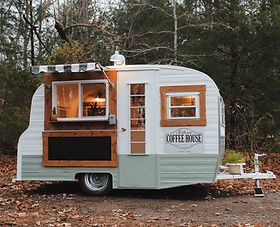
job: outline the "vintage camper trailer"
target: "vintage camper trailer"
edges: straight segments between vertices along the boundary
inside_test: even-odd
[[[82,189],[89,194],[102,194],[113,188],[123,188],[160,189],[199,183],[210,183],[216,181],[219,165],[225,149],[225,121],[223,100],[215,83],[208,75],[193,69],[168,65],[127,65],[116,62],[114,66],[104,67],[97,63],[41,66],[32,68],[33,74],[44,73],[44,82],[36,91],[32,100],[29,126],[19,139],[18,148],[17,180],[75,181],[79,179]]]

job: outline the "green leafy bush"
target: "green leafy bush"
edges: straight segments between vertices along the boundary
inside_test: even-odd
[[[227,150],[225,156],[224,160],[226,164],[227,163],[245,163],[245,159],[242,153],[239,152],[234,150]]]
[[[48,63],[51,64],[69,64],[85,62],[89,62],[92,60],[90,52],[87,49],[85,45],[81,44],[77,41],[74,41],[70,43],[65,43],[54,51],[53,52],[49,57],[48,59]]]
[[[30,72],[26,70],[19,69],[11,65],[0,62],[0,150],[7,154],[11,154],[16,152],[17,145],[18,139],[22,132],[28,127],[30,112],[31,100],[34,92],[41,82],[40,78],[32,76]]]

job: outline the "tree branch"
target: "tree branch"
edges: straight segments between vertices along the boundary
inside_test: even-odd
[[[38,32],[37,31],[36,27],[28,20],[24,14],[23,15],[22,14],[23,18],[25,21],[31,28],[34,32],[39,41],[43,47],[44,47],[48,54],[50,54],[50,52],[46,46],[41,39],[41,38]]]
[[[49,55],[50,53],[50,52],[46,46],[43,42],[39,34],[36,29],[36,28],[27,18],[24,14],[22,14],[17,4],[14,0],[12,0],[14,4],[20,15],[22,15],[22,17],[24,20],[30,27],[34,32],[39,41],[44,48],[47,52]],[[18,1],[21,6],[22,4],[20,0],[19,0]]]
[[[144,3],[148,6],[161,12],[172,18],[174,18],[172,14],[168,13],[167,11],[162,8],[161,7],[150,4],[148,1],[144,0]]]
[[[92,27],[102,31],[108,35],[112,36],[117,37],[117,35],[110,32],[105,29],[103,25],[92,24],[78,23],[76,24],[74,24],[66,27],[65,30],[66,30],[76,27]]]
[[[147,31],[149,32],[145,32],[140,34],[133,34],[128,36],[128,38],[141,37],[145,36],[146,35],[162,34],[172,34],[173,36],[174,32],[172,31]]]

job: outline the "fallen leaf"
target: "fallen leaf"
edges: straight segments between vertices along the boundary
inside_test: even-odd
[[[21,212],[17,213],[18,217],[26,217],[28,215],[24,212]]]
[[[128,218],[134,218],[134,213],[132,212],[128,212],[124,215]]]

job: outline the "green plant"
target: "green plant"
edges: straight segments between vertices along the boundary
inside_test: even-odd
[[[227,163],[245,163],[245,159],[242,153],[239,152],[234,150],[227,150],[225,156],[224,160],[226,164]]]
[[[69,64],[85,62],[89,62],[93,59],[91,59],[91,55],[87,50],[85,45],[81,44],[77,41],[74,41],[70,43],[65,43],[61,46],[55,50],[53,52],[49,57],[48,59],[48,63],[51,64]]]

